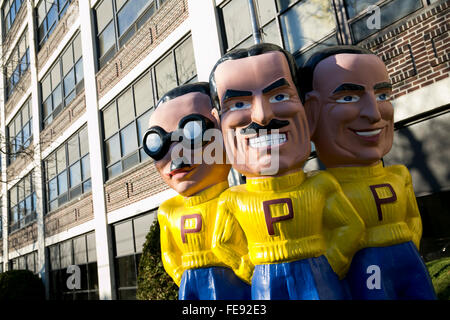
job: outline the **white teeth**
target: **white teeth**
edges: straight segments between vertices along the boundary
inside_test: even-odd
[[[355,131],[358,135],[367,137],[372,136],[379,134],[382,130],[383,129],[376,129],[378,130],[368,131]]]
[[[280,134],[270,134],[264,135],[257,137],[251,138],[249,139],[249,143],[250,147],[255,148],[261,148],[271,146],[277,146],[287,141],[287,139],[286,134],[282,133]]]

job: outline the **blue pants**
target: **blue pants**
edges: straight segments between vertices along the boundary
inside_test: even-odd
[[[363,249],[356,253],[353,259],[348,273],[345,280],[348,284],[353,299],[358,300],[399,300],[404,299],[419,300],[425,300],[436,299],[436,297],[429,274],[423,261],[415,245],[411,242],[404,243],[385,247],[372,247]]]
[[[237,277],[231,269],[223,267],[208,267],[204,268],[192,269],[187,270],[183,273],[179,290],[179,300],[249,300],[251,296],[250,293],[250,286],[246,283]]]
[[[330,266],[327,260],[323,255],[317,258],[310,258],[291,262],[275,264],[261,265],[256,265],[252,279],[252,300],[338,300],[347,298],[344,292],[341,282]]]

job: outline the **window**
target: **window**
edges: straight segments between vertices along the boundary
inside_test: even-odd
[[[32,114],[30,100],[28,100],[22,107],[17,114],[11,121],[7,127],[8,142],[9,140],[8,151],[7,164],[10,165],[16,158],[19,153],[28,147],[31,143],[33,139],[32,134]]]
[[[103,67],[114,55],[157,10],[163,1],[151,0],[103,0],[95,9],[98,48],[99,68]]]
[[[372,5],[378,5],[380,8],[380,28],[384,28],[398,20],[419,9],[422,8],[422,0],[395,0],[391,1],[369,0],[360,1],[350,0],[345,0],[345,5],[348,19],[354,42],[356,43],[381,30],[380,29],[374,28],[368,28],[368,20],[375,12],[366,12],[367,8]]]
[[[8,33],[12,26],[18,14],[24,0],[5,0],[2,9],[2,17],[4,32],[3,36],[4,36]]]
[[[317,50],[316,45],[320,43],[324,43],[333,45],[337,44],[335,16],[331,0],[254,0],[262,41],[276,44],[284,48],[300,58],[306,51],[310,54],[313,49]],[[232,0],[225,3],[219,10],[222,19],[226,51],[240,47],[248,47],[254,44],[248,4],[248,0]]]
[[[81,39],[79,34],[77,34],[62,54],[58,58],[56,62],[50,69],[41,81],[42,99],[42,111],[43,127],[48,126],[64,107],[68,106],[70,103],[84,87],[84,83],[83,62],[81,48]]]
[[[196,80],[196,67],[192,52],[192,42],[190,36],[173,49],[140,78],[129,87],[118,97],[102,110],[105,157],[107,173],[107,180],[149,158],[143,150],[141,144],[142,137],[148,127],[148,121],[156,102],[164,93],[178,85]]]
[[[38,30],[37,34],[38,38],[38,47],[41,48],[48,39],[54,30],[58,22],[64,15],[71,1],[72,0],[41,0],[36,7],[37,9],[37,20]]]
[[[53,211],[60,206],[69,201],[76,198],[82,194],[91,190],[91,183],[87,128],[88,127],[84,126],[57,149],[44,160],[47,195],[47,212]]]
[[[31,171],[8,191],[9,227],[9,231],[10,233],[16,230],[23,228],[36,220],[36,197],[33,180],[33,171]]]
[[[25,73],[28,69],[29,65],[29,47],[27,37],[27,30],[25,30],[15,46],[12,51],[5,65],[4,74],[6,75],[6,79],[5,90],[6,99],[7,101],[12,94],[21,78]]]
[[[50,282],[50,298],[53,300],[99,300],[98,287],[98,276],[95,237],[95,233],[91,232],[48,247],[50,266],[49,278]],[[69,288],[67,284],[68,278],[74,274],[66,269],[70,266],[74,266],[80,269],[80,289],[73,288]]]
[[[30,253],[13,259],[11,259],[10,264],[11,270],[28,270],[36,274],[39,272],[38,263],[38,251],[34,251]]]
[[[146,237],[155,218],[156,214],[156,210],[135,218],[122,222],[113,225],[115,258],[115,264],[116,280],[118,291],[118,299],[125,300],[136,299],[137,279],[139,263]]]

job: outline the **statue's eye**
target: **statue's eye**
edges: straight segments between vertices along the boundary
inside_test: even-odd
[[[246,102],[239,101],[232,104],[231,105],[229,110],[232,111],[238,110],[242,110],[247,109],[251,107],[251,104]]]
[[[288,100],[289,100],[289,95],[285,93],[281,93],[271,97],[269,100],[269,102],[274,103],[282,102]]]
[[[386,93],[380,93],[382,94],[377,94],[376,96],[376,100],[379,101],[388,101],[390,99],[390,95]]]
[[[336,100],[336,102],[341,103],[351,103],[359,101],[360,97],[356,95],[347,95],[349,96],[345,96]]]

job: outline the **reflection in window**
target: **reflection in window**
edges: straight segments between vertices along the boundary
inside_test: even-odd
[[[98,289],[98,276],[95,240],[95,233],[91,232],[48,247],[50,266],[49,276],[50,284],[50,298],[53,300],[99,300]],[[80,284],[81,288],[68,288],[67,283],[73,273],[67,272],[68,266],[74,266],[80,270]]]
[[[30,253],[10,260],[10,264],[11,270],[28,270],[34,273],[34,274],[38,274],[39,273],[38,260],[38,251],[34,251]]]
[[[193,54],[192,41],[189,37],[174,48],[148,71],[123,92],[112,102],[102,110],[105,154],[107,177],[109,179],[131,168],[149,158],[143,150],[141,144],[142,137],[148,127],[148,119],[153,111],[153,107],[156,102],[164,93],[178,85],[196,80],[196,68]]]
[[[67,10],[71,0],[42,0],[36,5],[37,10],[38,38],[38,45],[40,49],[48,39],[54,30],[58,22],[63,16]]]
[[[56,62],[46,74],[41,81],[42,103],[42,115],[44,127],[52,123],[54,119],[76,96],[84,87],[84,77],[82,63],[83,63],[81,47],[81,38],[79,33],[70,43],[63,53],[59,56]]]
[[[155,218],[156,214],[156,210],[135,218],[113,225],[115,260],[115,270],[117,282],[118,298],[121,300],[136,300],[136,287],[139,263],[146,237]]]
[[[32,135],[32,113],[31,109],[30,100],[28,99],[16,115],[7,126],[7,132],[9,144],[8,145],[8,150],[7,165],[10,165],[17,158],[19,154],[31,144],[33,138]]]
[[[157,8],[159,8],[163,1],[159,0],[102,0],[95,9],[96,24],[98,47],[99,68],[103,67],[114,55],[155,12]]]
[[[47,212],[52,211],[67,202],[78,197],[80,195],[91,190],[90,175],[89,155],[87,135],[87,127],[84,126],[61,146],[44,160],[46,185],[47,189]]]
[[[27,35],[27,28],[23,33],[15,46],[12,50],[10,55],[7,60],[4,67],[4,74],[6,75],[5,84],[5,91],[6,101],[10,98],[22,76],[23,76],[28,69],[30,60],[29,59],[29,47]]]
[[[35,189],[33,181],[33,171],[31,171],[8,191],[9,225],[9,232],[12,232],[28,225],[36,220],[36,198]]]

